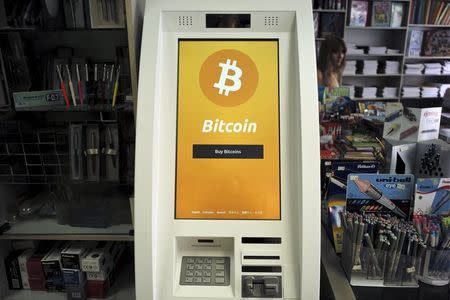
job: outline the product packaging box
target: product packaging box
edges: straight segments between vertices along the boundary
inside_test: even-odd
[[[437,139],[428,141],[420,142],[417,145],[417,149],[415,167],[415,174],[417,178],[446,178],[450,177],[450,145],[444,141]]]
[[[87,252],[91,249],[94,248],[97,242],[88,242],[76,241],[68,244],[61,252],[61,267],[64,269],[70,269],[81,270],[81,262],[82,258],[86,256]]]
[[[437,139],[439,135],[440,122],[442,107],[422,108],[411,108],[405,107],[400,103],[388,103],[386,106],[386,115],[383,132],[383,138],[392,140],[416,142]]]
[[[379,163],[374,161],[330,161],[330,168],[325,171],[327,171],[326,176],[328,180],[328,183],[324,197],[327,217],[326,216],[328,234],[333,238],[335,249],[337,253],[341,253],[342,249],[342,238],[343,230],[338,213],[340,211],[345,210],[346,196],[346,182],[348,174],[355,173],[378,173]]]
[[[385,140],[385,173],[394,174],[414,174],[415,165],[416,157],[417,143],[413,142],[407,142],[392,140]]]
[[[58,244],[54,247],[53,247],[41,261],[42,268],[44,272],[44,274],[46,281],[46,289],[49,291],[62,291],[64,288],[64,280],[61,268],[61,251],[64,246],[62,244]]]
[[[414,203],[414,214],[425,214],[450,215],[450,178],[419,178],[416,183],[416,187]]]
[[[346,210],[350,212],[366,213],[385,214],[395,215],[400,218],[406,218],[410,215],[411,205],[414,188],[414,175],[371,174],[349,174],[347,181],[347,205]]]
[[[42,258],[43,259],[44,255],[40,254],[36,254],[32,256],[31,256],[28,261],[27,263],[28,279],[30,285],[30,289],[34,291],[45,291],[46,289],[45,284],[46,282],[44,274],[41,263]]]
[[[14,290],[18,290],[22,289],[22,282],[20,269],[19,265],[18,258],[23,251],[19,250],[21,251],[15,251],[9,254],[5,260],[4,261],[5,265],[6,273],[9,289]]]
[[[86,272],[100,272],[105,266],[109,261],[112,261],[114,256],[119,252],[122,247],[124,247],[123,243],[117,242],[100,242],[95,249],[92,249],[82,260],[82,270]]]
[[[87,299],[87,285],[85,282],[84,284],[75,286],[66,286],[66,290],[67,300],[83,300]]]
[[[28,278],[27,263],[30,257],[34,254],[35,250],[36,249],[26,249],[18,258],[18,259],[20,270],[23,288],[24,289],[30,289],[30,286]]]
[[[80,270],[68,269],[64,269],[63,267],[62,272],[63,276],[64,284],[67,288],[68,285],[77,286],[84,284],[86,280],[86,273]]]

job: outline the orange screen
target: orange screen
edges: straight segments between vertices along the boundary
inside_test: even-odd
[[[184,40],[179,40],[176,175],[176,198],[175,219],[244,219],[279,220],[281,215],[280,200],[279,106],[278,44],[278,40]]]

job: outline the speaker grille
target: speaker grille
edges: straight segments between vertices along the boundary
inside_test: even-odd
[[[264,19],[264,25],[267,26],[278,26],[279,24],[279,17],[277,16],[265,16]]]
[[[188,16],[184,15],[182,16],[178,16],[178,25],[181,26],[192,26],[193,24],[193,18],[192,16]]]

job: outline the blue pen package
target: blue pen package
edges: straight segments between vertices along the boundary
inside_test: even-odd
[[[427,214],[450,215],[450,178],[421,178],[417,179],[415,195],[414,200],[414,214]]]
[[[349,174],[347,178],[347,191],[346,195],[347,201],[347,211],[351,212],[383,214],[390,214],[402,218],[406,218],[410,215],[411,202],[414,186],[414,175],[371,174]]]

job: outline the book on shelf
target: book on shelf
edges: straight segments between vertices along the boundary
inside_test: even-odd
[[[420,56],[422,47],[422,44],[424,32],[421,30],[417,29],[413,29],[410,34],[410,37],[408,51],[408,56]]]
[[[369,2],[364,0],[352,0],[351,2],[350,15],[349,22],[349,26],[362,27],[366,26],[367,22],[368,12]]]
[[[374,1],[372,5],[372,20],[371,25],[374,27],[389,27],[390,23],[391,4],[390,2],[382,1]]]
[[[321,14],[319,21],[320,24],[319,29],[319,33],[320,37],[324,38],[330,35],[334,35],[338,37],[343,37],[344,23],[344,18],[345,18],[343,14],[337,14],[330,12],[326,12]]]
[[[313,14],[314,30],[314,35],[316,39],[318,37],[319,27],[319,14],[318,12],[314,12]]]
[[[423,50],[422,51],[424,56],[441,56],[445,57],[450,56],[450,30],[446,29],[437,29],[425,31],[423,39],[422,46]]]
[[[397,2],[392,2],[391,5],[391,10],[390,27],[394,27],[392,28],[398,27],[402,27],[403,23],[403,17],[405,9],[405,5],[403,3]]]
[[[411,2],[411,6],[412,6],[410,19],[412,24],[422,24],[445,25],[450,25],[450,2],[447,0],[414,0]]]
[[[314,9],[330,9],[337,10],[344,9],[345,7],[345,0],[314,0]]]

